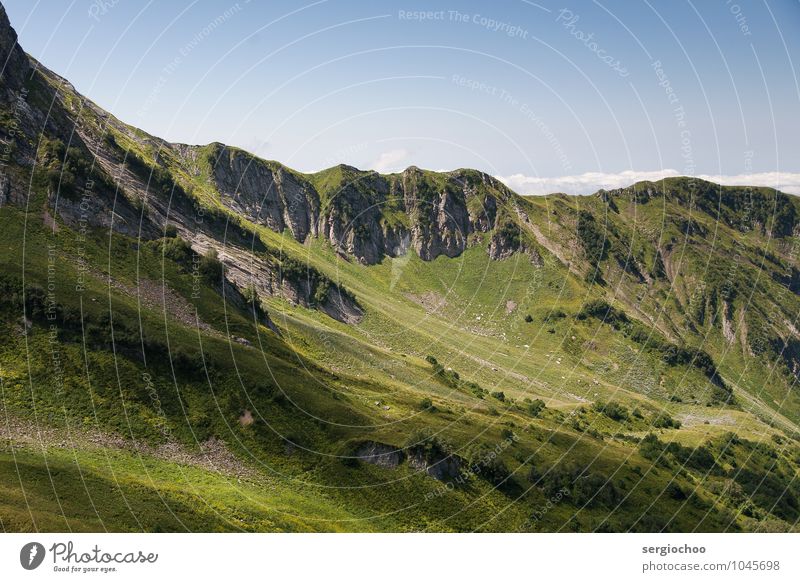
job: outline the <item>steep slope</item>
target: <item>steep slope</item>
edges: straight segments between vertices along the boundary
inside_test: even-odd
[[[657,531],[787,530],[800,518],[798,363],[797,199],[769,189],[721,187],[685,177],[583,197],[520,197],[490,175],[471,169],[440,173],[411,168],[389,176],[342,166],[307,175],[224,144],[174,145],[124,124],[75,91],[69,83],[24,54],[0,5],[0,137],[5,145],[0,183],[0,415],[3,432],[0,515],[4,529],[230,530]],[[30,512],[16,509],[27,499]]]

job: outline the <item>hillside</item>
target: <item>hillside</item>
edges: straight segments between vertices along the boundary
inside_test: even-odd
[[[721,186],[691,178],[672,178],[588,196],[520,197],[492,176],[476,170],[433,172],[412,167],[389,176],[342,165],[309,175],[224,144],[171,144],[114,118],[23,51],[0,5],[0,138],[4,144],[0,173],[0,520],[5,531],[796,531],[800,512],[800,391],[795,383],[800,373],[800,266],[796,247],[800,199],[771,189]]]

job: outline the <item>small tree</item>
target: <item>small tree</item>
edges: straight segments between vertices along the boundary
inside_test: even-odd
[[[216,249],[210,248],[201,259],[199,265],[199,271],[200,273],[206,281],[212,284],[217,284],[221,282],[223,271],[223,266],[219,259]]]
[[[255,287],[252,283],[249,284],[243,289],[242,294],[247,304],[252,305],[257,305],[259,298]]]

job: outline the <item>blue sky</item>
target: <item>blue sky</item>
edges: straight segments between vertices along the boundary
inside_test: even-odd
[[[472,166],[500,176],[521,192],[560,191],[586,193],[598,187],[623,185],[641,177],[680,174],[711,176],[725,182],[755,182],[800,192],[800,84],[800,1],[761,1],[531,2],[347,1],[254,1],[2,0],[26,51],[74,83],[77,89],[125,121],[172,141],[192,143],[226,142],[308,172],[341,163],[391,172],[412,165],[441,170]]]

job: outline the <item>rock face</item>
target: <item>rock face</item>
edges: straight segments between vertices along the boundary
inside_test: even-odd
[[[408,462],[410,467],[420,471],[423,471],[429,476],[440,481],[450,481],[460,476],[462,464],[461,458],[455,455],[437,454],[433,455],[427,454],[420,449],[412,449],[409,453]]]
[[[397,468],[406,458],[410,467],[440,481],[450,481],[460,476],[464,461],[456,455],[439,452],[433,452],[420,447],[411,448],[407,454],[403,451],[390,445],[374,441],[366,441],[357,445],[352,456],[360,461],[391,469]]]
[[[537,267],[541,267],[543,263],[541,256],[534,246],[529,243],[523,242],[520,228],[514,225],[507,224],[503,226],[495,228],[492,232],[487,250],[490,257],[494,260],[504,260],[519,252],[527,254],[532,264]]]
[[[316,236],[319,211],[319,196],[309,183],[300,179],[292,172],[277,164],[270,164],[241,151],[220,145],[215,148],[212,160],[212,180],[219,191],[224,204],[256,223],[265,225],[278,233],[288,228],[297,241],[304,241],[309,235]]]
[[[12,90],[20,88],[30,70],[30,63],[24,52],[17,43],[17,34],[10,24],[4,7],[0,3],[0,78],[4,87],[8,90]]]
[[[397,257],[412,249],[424,260],[432,260],[439,256],[457,257],[466,249],[470,233],[488,232],[497,227],[500,206],[510,204],[511,194],[503,184],[483,173],[465,170],[435,175],[411,166],[402,173],[387,176],[343,166],[325,171],[333,176],[318,190],[311,177],[295,173],[275,163],[258,159],[244,152],[219,145],[209,159],[212,179],[226,206],[277,232],[288,228],[296,240],[303,242],[309,237],[320,237],[328,241],[341,256],[354,258],[362,264],[377,264],[384,256]],[[519,249],[499,240],[502,250],[490,251],[491,258],[504,258]]]
[[[396,468],[405,458],[405,454],[400,450],[389,445],[373,441],[368,441],[358,445],[353,455],[360,461],[386,468]]]

